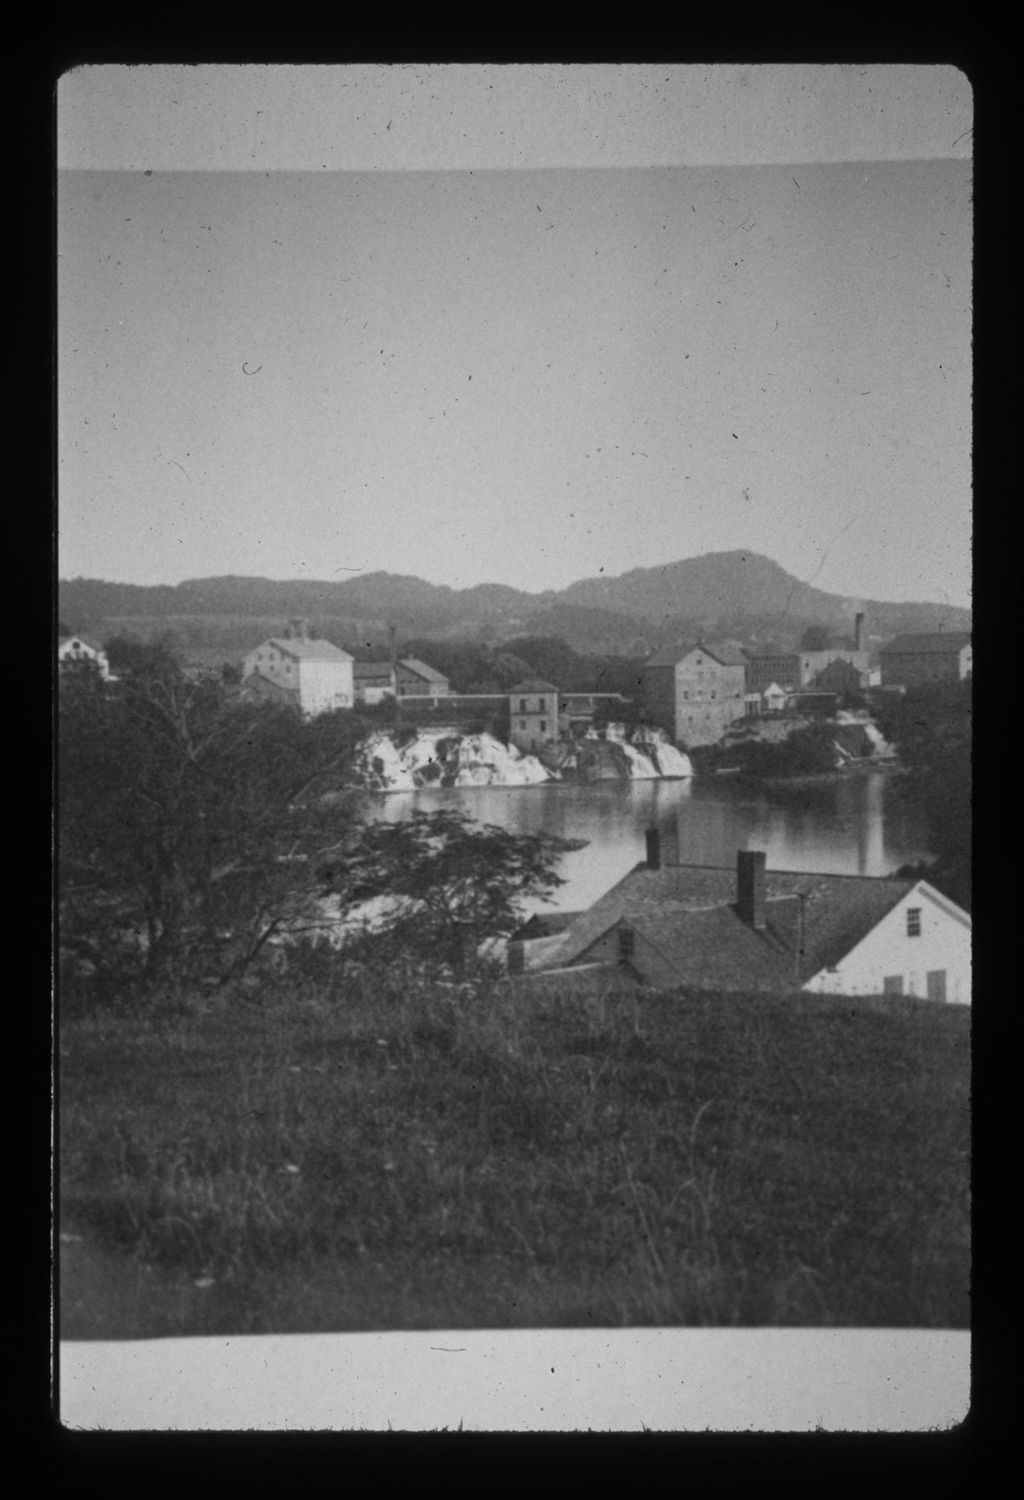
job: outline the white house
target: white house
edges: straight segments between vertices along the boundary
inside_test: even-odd
[[[338,709],[352,707],[354,700],[353,659],[349,653],[327,641],[308,639],[303,626],[295,633],[283,638],[271,638],[247,654],[243,663],[243,685],[249,692],[293,702],[307,718]]]
[[[544,952],[533,954],[529,942],[510,946],[509,967],[518,970],[566,970],[585,965],[617,965],[623,976],[658,989],[695,988],[704,990],[849,995],[902,995],[966,1004],[971,999],[971,923],[969,915],[925,881],[767,871],[764,852],[738,851],[736,872],[715,867],[662,864],[657,832],[648,835],[648,857],[560,935],[543,938]]]
[[[95,667],[103,681],[115,680],[110,670],[106,653],[99,644],[82,635],[68,635],[60,638],[58,642],[58,669],[70,669],[76,666],[89,665]]]

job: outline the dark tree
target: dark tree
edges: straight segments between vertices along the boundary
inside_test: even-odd
[[[970,679],[961,682],[930,684],[910,689],[903,697],[889,697],[876,709],[880,730],[894,746],[907,773],[900,790],[922,812],[927,825],[930,845],[936,856],[928,879],[968,910],[971,896],[972,702]]]
[[[483,937],[507,934],[523,921],[522,903],[529,898],[546,899],[563,881],[554,869],[562,849],[556,840],[539,835],[516,834],[500,827],[478,824],[453,811],[414,814],[410,821],[364,825],[345,846],[342,858],[322,865],[323,890],[339,895],[347,908],[386,895],[403,903],[399,925],[417,945],[435,955],[459,961],[468,941],[473,948]]]
[[[155,641],[147,642],[129,634],[119,634],[108,639],[105,649],[111,672],[119,678],[137,682],[172,681],[181,677],[181,666],[170,636],[164,636]]]
[[[59,882],[62,951],[81,971],[152,988],[205,976],[222,980],[243,969],[298,911],[316,888],[314,857],[336,839],[341,816],[317,805],[318,784],[350,758],[357,727],[340,713],[305,725],[288,706],[231,702],[217,682],[191,683],[161,660],[124,677],[116,694],[86,688],[62,694],[58,734]]]
[[[832,634],[828,627],[822,624],[812,624],[805,629],[800,639],[800,650],[811,652],[827,650],[832,646],[833,642]]]

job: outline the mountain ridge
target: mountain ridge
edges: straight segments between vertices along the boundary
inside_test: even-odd
[[[808,623],[820,623],[837,633],[850,634],[857,611],[865,613],[868,633],[883,638],[909,630],[970,627],[970,610],[932,601],[885,601],[831,594],[805,583],[762,554],[736,549],[576,581],[562,590],[526,591],[502,584],[482,583],[459,589],[380,569],[351,578],[278,580],[233,574],[186,580],[174,585],[136,585],[81,578],[58,581],[58,616],[73,629],[103,630],[128,621],[261,621],[303,616],[360,634],[382,634],[392,622],[406,634],[504,639],[526,634],[560,635],[576,647],[641,653],[686,636],[719,634],[791,643]]]

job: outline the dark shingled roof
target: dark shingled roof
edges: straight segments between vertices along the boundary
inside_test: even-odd
[[[699,641],[690,645],[677,645],[664,648],[647,659],[644,666],[674,666],[693,652],[699,649],[722,665],[733,666],[746,666],[748,660],[740,649],[729,646]]]
[[[971,642],[970,632],[950,632],[907,634],[899,636],[880,648],[879,655],[894,654],[947,654],[959,651]]]
[[[575,963],[610,928],[623,921],[654,946],[678,975],[678,983],[710,988],[788,991],[838,962],[915,886],[915,881],[771,871],[765,873],[766,927],[757,932],[739,917],[736,908],[736,870],[702,866],[670,866],[654,871],[641,863],[573,924],[556,959],[560,967]],[[800,896],[804,896],[803,956],[798,963]]]
[[[528,678],[514,685],[509,691],[510,695],[522,693],[558,693],[559,689],[554,685],[541,678]]]

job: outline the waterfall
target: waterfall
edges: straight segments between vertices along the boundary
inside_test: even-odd
[[[565,753],[545,757],[551,767],[488,734],[460,734],[452,730],[421,729],[396,744],[393,731],[381,730],[370,734],[359,746],[356,758],[356,784],[375,791],[413,791],[425,787],[526,786],[564,780],[594,779],[581,769],[581,757],[572,742],[557,747]],[[602,731],[589,730],[583,743],[605,742],[610,761],[604,774],[612,779],[641,780],[689,777],[693,774],[689,758],[677,750],[660,730],[640,729],[629,731],[618,723]]]
[[[689,757],[675,747],[662,730],[641,726],[630,731],[622,723],[609,723],[603,731],[588,730],[586,739],[603,739],[618,746],[628,758],[630,779],[664,779],[688,778],[693,776],[693,769]]]
[[[536,757],[525,755],[488,734],[460,735],[452,732],[421,729],[405,743],[398,745],[388,731],[377,731],[361,743],[356,759],[358,781],[367,788],[388,791],[405,791],[434,786],[517,786],[539,784],[553,778]]]

